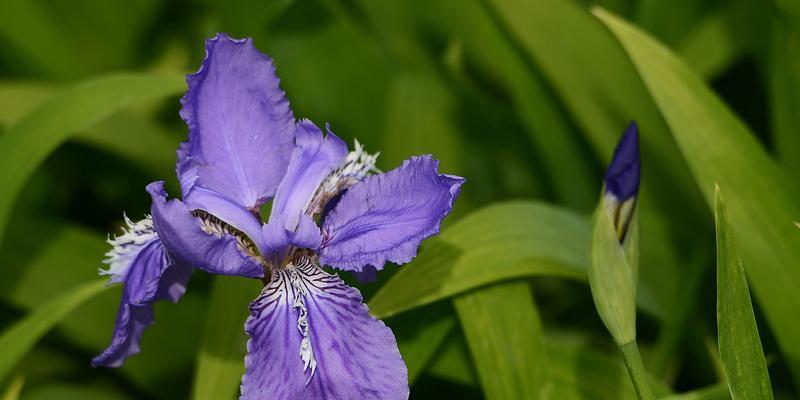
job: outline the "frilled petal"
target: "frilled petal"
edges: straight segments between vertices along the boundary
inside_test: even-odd
[[[207,233],[201,227],[201,221],[191,213],[184,203],[176,199],[168,201],[163,182],[154,182],[147,186],[147,190],[150,194],[153,202],[151,210],[154,227],[164,245],[172,259],[179,263],[196,267],[211,273],[226,275],[234,275],[255,278],[263,277],[263,269],[253,258],[245,254],[245,249],[238,243],[236,237],[221,231],[214,234]]]
[[[241,400],[277,399],[407,399],[409,394],[407,372],[391,330],[380,321],[371,316],[358,291],[345,285],[337,276],[328,274],[315,265],[307,263],[297,267],[291,266],[276,273],[258,299],[251,304],[251,314],[246,323],[246,331],[251,338],[247,346],[248,354],[245,360],[246,371],[241,385]]]
[[[408,159],[400,167],[381,175],[371,176],[350,188],[340,199],[333,210],[327,216],[323,224],[323,242],[320,252],[322,264],[346,270],[359,271],[367,264],[381,270],[387,261],[400,264],[408,262],[415,256],[420,242],[427,237],[438,234],[441,221],[449,213],[465,179],[461,177],[437,173],[438,161],[426,155]]]
[[[139,352],[139,343],[144,330],[153,323],[153,303],[158,300],[169,300],[176,303],[184,292],[192,271],[191,267],[170,262],[158,237],[152,237],[149,241],[140,245],[134,255],[129,258],[130,264],[126,266],[124,276],[120,277],[124,285],[122,298],[115,325],[112,341],[108,348],[92,360],[92,366],[120,367],[126,358]]]
[[[195,185],[215,191],[246,209],[256,209],[264,202],[273,196],[287,168],[294,141],[294,118],[285,94],[281,89],[272,60],[257,50],[250,39],[234,40],[223,33],[206,42],[206,56],[199,71],[187,77],[188,91],[181,100],[182,108],[180,114],[189,127],[189,141],[179,149],[178,172],[184,195]]]
[[[297,124],[296,137],[296,146],[286,173],[278,189],[273,205],[268,225],[264,230],[265,240],[270,248],[280,250],[290,244],[301,247],[310,248],[317,248],[321,240],[317,226],[305,212],[320,184],[335,168],[339,167],[348,153],[346,144],[328,129],[328,135],[323,135],[322,131],[310,121],[302,120]]]

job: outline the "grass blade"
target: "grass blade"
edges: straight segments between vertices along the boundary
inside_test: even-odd
[[[800,298],[793,295],[800,286],[800,237],[792,222],[800,213],[800,201],[779,168],[740,120],[732,113],[697,75],[667,49],[630,24],[598,8],[595,13],[613,32],[627,51],[656,102],[710,207],[714,204],[712,187],[718,182],[730,196],[727,204],[733,224],[733,231],[740,239],[742,255],[758,301],[762,307],[796,380],[800,383],[800,325],[794,321],[800,313]]]
[[[16,364],[20,361],[42,336],[50,330],[72,311],[91,298],[100,293],[106,288],[105,279],[85,284],[72,289],[47,302],[23,319],[4,331],[0,337],[0,381],[4,380]]]
[[[767,399],[772,398],[770,382],[751,302],[743,265],[721,193],[718,186],[715,192],[715,211],[717,250],[717,313],[720,356],[733,399]]]

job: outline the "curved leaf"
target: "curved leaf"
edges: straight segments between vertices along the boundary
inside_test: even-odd
[[[247,279],[229,279],[220,276],[215,278],[210,301],[207,309],[206,320],[197,361],[191,399],[198,400],[232,399],[238,394],[240,381],[245,369],[244,363],[246,340],[244,325],[250,302],[256,298],[262,285],[259,281]]]
[[[495,285],[462,295],[453,300],[484,392],[487,399],[543,399],[548,388],[548,363],[541,323],[530,286],[525,280]]]
[[[38,340],[72,311],[91,298],[100,293],[106,288],[105,279],[98,281],[94,281],[74,288],[54,298],[43,305],[14,325],[4,331],[0,337],[0,381],[4,380],[16,363],[22,359]]]
[[[417,259],[400,269],[369,302],[370,309],[375,316],[383,318],[484,285],[523,276],[542,274],[577,279],[585,279],[589,234],[589,226],[585,219],[569,211],[541,203],[531,202],[508,202],[490,206],[464,217],[445,230],[440,237],[433,241]]]
[[[759,303],[762,307],[796,379],[800,381],[800,326],[794,321],[800,313],[800,298],[794,295],[800,283],[800,236],[792,223],[800,214],[800,200],[787,182],[780,169],[747,128],[720,100],[700,78],[666,48],[630,24],[600,9],[596,9],[595,13],[619,39],[631,58],[656,102],[709,205],[713,207],[713,189],[715,182],[726,189],[729,199],[727,203],[736,237],[740,238],[742,257]]]
[[[773,399],[769,378],[751,302],[743,265],[721,193],[718,186],[715,192],[715,208],[717,255],[717,321],[719,336],[719,353],[733,399]]]
[[[0,208],[0,241],[2,240],[8,218],[16,199],[27,179],[52,151],[67,139],[71,133],[96,123],[115,112],[131,104],[177,95],[186,88],[181,78],[174,76],[159,76],[136,74],[125,74],[106,77],[87,82],[64,92],[43,104],[0,136]]]

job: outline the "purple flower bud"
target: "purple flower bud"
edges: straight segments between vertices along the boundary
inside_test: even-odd
[[[639,152],[638,127],[635,121],[632,121],[626,129],[615,150],[613,158],[605,176],[606,193],[614,196],[621,203],[631,198],[635,197],[638,193],[640,181],[640,163]]]
[[[617,146],[612,160],[605,177],[605,195],[603,199],[604,205],[614,224],[620,243],[624,240],[630,222],[633,216],[640,183],[640,164],[638,140],[638,126],[633,120],[626,129]]]

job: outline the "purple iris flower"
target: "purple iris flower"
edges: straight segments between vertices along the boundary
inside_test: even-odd
[[[194,268],[217,274],[262,279],[266,286],[251,304],[245,330],[250,337],[241,389],[241,399],[278,399],[323,398],[329,399],[408,398],[407,371],[390,328],[370,315],[359,291],[346,285],[338,276],[322,270],[323,265],[350,272],[369,274],[382,269],[386,262],[401,264],[411,261],[423,239],[438,233],[441,221],[449,213],[465,179],[437,172],[438,162],[429,155],[413,157],[394,170],[382,174],[375,167],[376,155],[369,155],[357,142],[353,151],[326,126],[326,134],[308,120],[296,121],[277,77],[271,59],[257,51],[250,39],[234,40],[222,33],[206,42],[206,56],[199,71],[187,77],[189,89],[182,101],[181,116],[189,126],[189,138],[178,150],[177,172],[183,199],[168,199],[162,181],[146,186],[152,200],[151,215],[138,222],[129,221],[123,234],[108,241],[114,246],[108,255],[110,282],[125,284],[111,345],[93,360],[93,365],[116,367],[139,350],[139,341],[144,329],[153,323],[152,303],[160,299],[179,300]],[[259,209],[272,199],[272,209],[267,222],[263,224]]]
[[[639,150],[638,127],[634,120],[628,126],[618,143],[611,162],[605,176],[605,189],[604,204],[613,219],[620,241],[624,240],[625,234],[634,211],[640,183],[640,163]]]

